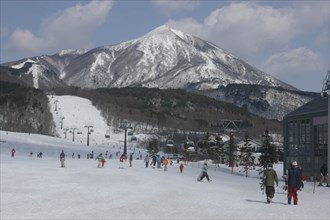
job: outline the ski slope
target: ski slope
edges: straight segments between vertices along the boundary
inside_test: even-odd
[[[1,219],[329,219],[329,209],[330,187],[317,187],[313,190],[313,182],[306,182],[303,190],[298,192],[298,206],[287,205],[286,193],[282,191],[283,182],[279,183],[272,204],[265,204],[266,200],[259,187],[259,180],[255,171],[250,171],[248,179],[240,171],[241,167],[235,167],[232,174],[231,169],[223,165],[219,167],[211,166],[208,173],[213,182],[197,182],[196,178],[201,173],[201,163],[190,163],[185,166],[183,173],[179,173],[179,165],[175,162],[169,167],[167,173],[163,169],[153,168],[145,168],[142,160],[137,160],[134,153],[133,167],[129,167],[127,161],[124,169],[119,169],[119,158],[108,159],[104,168],[97,168],[97,161],[93,159],[87,159],[85,154],[93,150],[97,154],[111,148],[101,148],[97,146],[85,147],[68,140],[32,134],[26,134],[0,131],[1,141]],[[59,155],[62,149],[66,154],[66,168],[60,168]],[[43,158],[37,158],[35,154],[29,156],[30,151],[36,152],[40,150],[44,152]],[[70,157],[73,152],[79,152],[84,156],[80,159]],[[282,165],[278,163],[275,168],[281,177]],[[11,148],[16,148],[15,158],[11,157]],[[145,153],[141,151],[144,159]]]
[[[140,156],[144,158],[147,152],[136,143],[128,142],[127,149],[129,155],[135,150],[133,166],[129,167],[127,161],[124,169],[119,169],[119,152],[123,152],[124,133],[111,134],[110,140],[104,137],[107,126],[99,111],[92,106],[90,101],[78,97],[68,96],[54,96],[49,98],[52,111],[59,137],[52,137],[34,134],[0,131],[1,174],[0,219],[329,219],[330,213],[329,203],[330,197],[330,188],[324,187],[314,187],[314,182],[306,182],[303,190],[298,192],[298,206],[287,205],[286,193],[282,189],[284,182],[280,181],[272,204],[265,204],[266,199],[259,187],[259,180],[257,170],[250,170],[248,179],[241,171],[243,167],[235,167],[232,174],[230,168],[225,165],[215,166],[210,163],[209,175],[213,182],[197,182],[196,178],[200,174],[202,162],[185,164],[184,173],[179,173],[179,165],[175,162],[166,170],[155,168],[146,168],[142,160],[137,160]],[[94,157],[100,153],[112,155],[112,159],[108,159],[104,168],[97,168],[97,160],[86,158],[93,151]],[[66,139],[63,132],[63,128],[75,128],[83,133],[75,136],[74,142],[72,133],[67,133]],[[59,154],[63,149],[66,155],[66,168],[60,168]],[[93,126],[94,131],[90,134],[90,145],[86,146],[87,130],[84,126],[89,125]],[[275,168],[280,179],[282,175],[283,164],[276,164]],[[11,157],[11,148],[16,150],[15,158]],[[43,152],[43,158],[36,158],[38,152]],[[64,117],[62,129],[59,117]],[[138,138],[144,138],[144,134],[139,134]],[[79,153],[81,158],[77,159]]]

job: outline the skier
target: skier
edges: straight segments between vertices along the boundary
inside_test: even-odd
[[[295,161],[290,164],[290,168],[288,170],[288,204],[291,204],[291,200],[293,196],[294,204],[295,205],[297,205],[298,201],[298,197],[297,193],[299,181],[301,181],[301,178],[299,170],[297,168],[298,165],[296,161]]]
[[[157,168],[161,168],[161,158],[158,154],[156,157]]]
[[[180,173],[184,172],[183,171],[184,166],[182,162],[179,167],[180,167]]]
[[[148,168],[149,162],[149,157],[147,154],[144,160],[145,164],[145,167]]]
[[[12,152],[11,156],[14,157],[15,152],[16,152],[14,148],[13,148],[11,152]]]
[[[165,157],[163,160],[164,167],[164,171],[167,171],[168,161],[167,157],[166,159]]]
[[[157,160],[157,158],[155,154],[152,159],[151,166],[152,164],[152,168],[155,168]]]
[[[98,160],[98,168],[104,167],[105,160],[101,152],[95,159],[96,160]]]
[[[130,167],[132,167],[133,154],[134,153],[130,154],[129,163],[130,163]]]
[[[327,163],[323,163],[322,167],[320,169],[320,173],[321,177],[320,178],[320,182],[318,186],[323,186],[323,184],[321,183],[326,182],[326,186],[329,187],[330,187],[328,180],[327,174],[328,176],[328,170],[326,164]]]
[[[273,198],[275,193],[274,182],[276,182],[276,186],[278,186],[278,179],[276,171],[273,168],[273,166],[270,162],[267,166],[267,169],[264,171],[263,176],[263,183],[265,187],[266,185],[266,191],[267,203],[270,203]]]
[[[65,167],[65,154],[63,149],[60,155],[60,159],[62,169],[63,168]]]
[[[207,171],[209,167],[206,162],[205,162],[202,168],[202,172],[200,176],[200,178],[199,176],[197,180],[200,181],[202,181],[205,176],[210,183],[211,181],[209,178]]]
[[[120,158],[120,164],[119,168],[123,168],[122,169],[124,168],[123,163],[124,165],[124,161],[126,161],[126,155],[124,154],[122,154]]]

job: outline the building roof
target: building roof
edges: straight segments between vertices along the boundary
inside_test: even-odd
[[[285,116],[283,117],[288,117],[297,116],[316,113],[324,113],[324,115],[327,115],[328,113],[328,97],[323,97],[319,96],[321,97],[316,98],[302,106],[295,110],[291,112]]]

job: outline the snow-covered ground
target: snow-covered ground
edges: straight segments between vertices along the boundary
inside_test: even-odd
[[[241,171],[242,167],[235,167],[232,174],[230,168],[225,165],[216,166],[212,164],[208,172],[213,182],[199,182],[195,180],[200,173],[202,163],[186,163],[183,173],[179,173],[179,165],[175,162],[166,170],[155,168],[145,168],[142,160],[137,160],[140,154],[144,157],[147,151],[132,145],[128,144],[128,154],[136,147],[132,168],[126,162],[125,169],[119,169],[119,160],[115,153],[122,150],[123,133],[114,135],[107,144],[95,139],[99,144],[87,145],[78,141],[73,142],[71,138],[57,138],[40,135],[0,131],[1,159],[1,219],[330,219],[330,187],[314,187],[314,182],[306,182],[303,190],[298,192],[298,206],[287,205],[287,197],[282,188],[284,181],[280,182],[272,203],[267,205],[265,196],[259,188],[259,178],[256,170],[251,170],[247,179]],[[108,159],[104,168],[97,168],[97,162],[93,159],[87,159],[87,154],[93,150],[95,154],[108,152],[113,154],[113,159]],[[60,168],[59,154],[63,149],[66,154],[66,168]],[[275,168],[280,179],[282,175],[282,164],[276,164]],[[96,129],[102,118],[98,117],[91,120]],[[72,123],[71,116],[63,111],[68,122]],[[16,148],[15,158],[11,157],[11,148]],[[85,108],[79,108],[81,114],[88,121],[84,111]],[[36,152],[43,152],[43,158],[36,158]],[[63,100],[59,98],[58,107]],[[62,110],[70,108],[60,106]],[[33,156],[29,157],[29,152],[33,152]],[[76,159],[79,152],[81,159]],[[76,99],[72,97],[71,104]],[[75,152],[75,158],[70,157]],[[96,115],[93,109],[91,114]]]

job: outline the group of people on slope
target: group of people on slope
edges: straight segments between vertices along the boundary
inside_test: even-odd
[[[289,169],[287,171],[287,191],[288,204],[291,204],[293,198],[293,204],[296,205],[298,204],[298,194],[297,192],[299,188],[303,187],[302,176],[301,170],[298,166],[298,163],[294,160],[290,165]],[[273,166],[270,162],[263,174],[263,183],[265,187],[267,203],[270,203],[271,201],[274,198],[275,190],[274,186],[275,182],[277,187],[278,185],[278,179],[276,171],[273,168]],[[327,186],[329,186],[328,179],[327,180],[328,170],[325,163],[324,163],[320,170],[321,174],[321,177],[319,186],[322,186],[322,183],[325,182],[327,183]]]
[[[298,165],[296,161],[295,161],[290,164],[290,168],[288,170],[287,185],[288,183],[288,192],[287,196],[288,200],[288,204],[292,204],[291,203],[293,197],[293,204],[296,205],[298,204],[298,195],[297,193],[299,185],[301,181],[301,173],[299,169],[298,170]],[[270,203],[274,197],[275,191],[274,185],[276,182],[276,186],[278,186],[278,179],[276,171],[273,168],[273,164],[269,163],[263,174],[263,183],[265,187],[266,197],[267,203]]]
[[[153,165],[153,169],[155,166],[157,162],[157,167],[160,168],[161,168],[161,163],[164,167],[164,171],[167,171],[168,165],[171,162],[165,157],[160,158],[158,155],[152,157],[152,161],[150,165]],[[145,166],[147,169],[149,166],[150,159],[149,155],[146,155],[145,160],[144,158]],[[180,173],[184,172],[183,171],[184,166],[182,162],[179,167],[180,169]]]
[[[101,153],[94,159],[97,160],[98,160],[98,168],[103,168],[105,164],[106,161],[105,158],[104,158],[102,153]],[[63,149],[62,152],[60,154],[60,159],[61,167],[64,168],[65,168],[65,157],[66,157]]]

